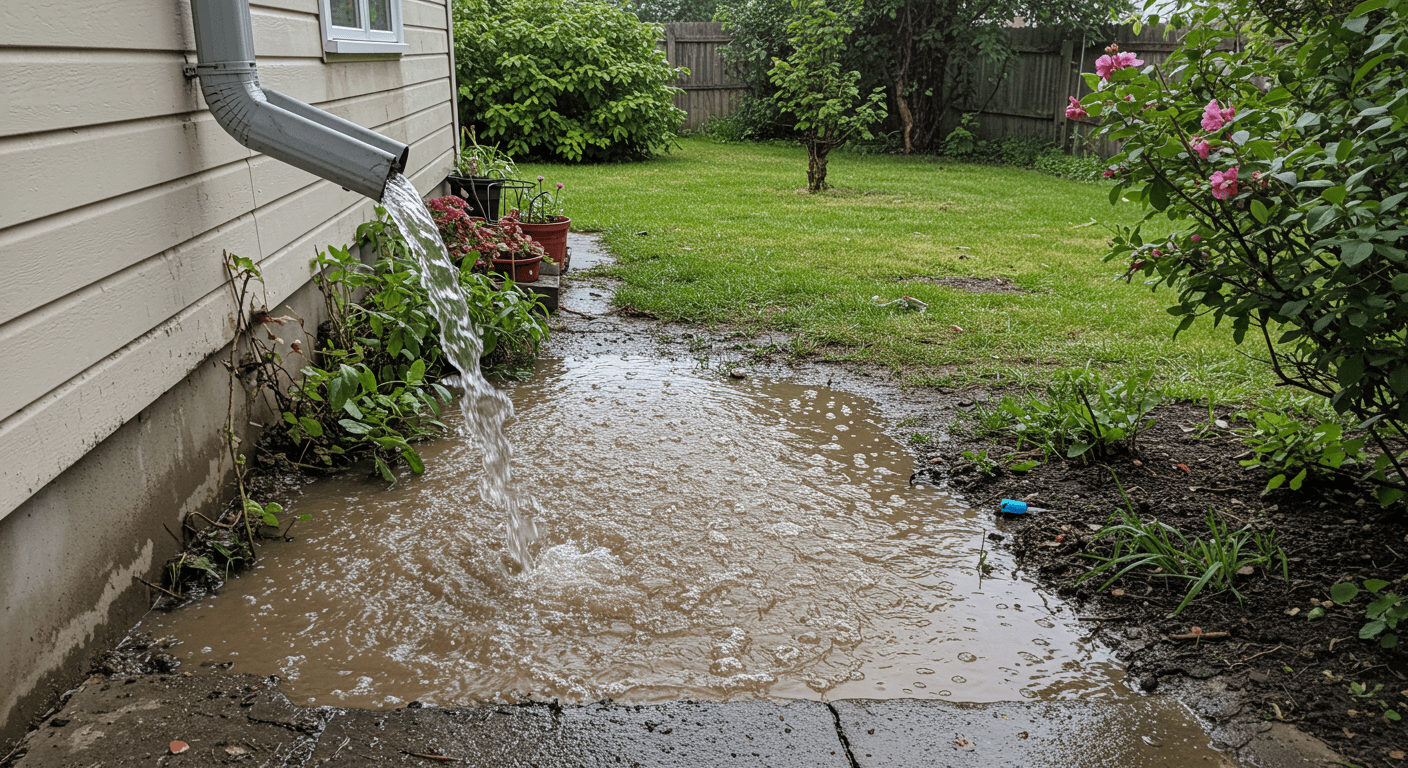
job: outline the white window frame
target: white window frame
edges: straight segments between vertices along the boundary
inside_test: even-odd
[[[390,31],[374,30],[370,28],[368,0],[354,0],[358,5],[358,16],[364,22],[361,28],[334,26],[331,22],[330,0],[319,0],[320,19],[324,51],[328,53],[355,54],[406,53],[410,46],[405,42],[401,0],[389,0],[392,26]]]

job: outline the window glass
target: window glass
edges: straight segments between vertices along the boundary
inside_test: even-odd
[[[369,0],[369,11],[370,29],[389,32],[393,29],[392,22],[390,0]]]
[[[329,0],[331,8],[331,23],[336,26],[355,28],[363,27],[358,17],[358,0]],[[376,0],[373,1],[373,8],[376,4]],[[384,3],[388,0],[380,0]]]

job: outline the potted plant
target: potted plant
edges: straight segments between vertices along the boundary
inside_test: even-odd
[[[456,174],[446,177],[452,194],[466,200],[473,215],[489,220],[497,220],[504,188],[532,188],[517,179],[517,172],[511,157],[494,146],[478,145],[473,129],[466,126],[464,130],[465,140],[456,163]]]
[[[487,252],[491,255],[491,270],[511,276],[515,282],[534,282],[538,279],[542,261],[546,254],[543,247],[525,232],[519,219],[519,213],[515,208],[499,220],[497,225],[490,228],[496,235]]]
[[[564,207],[562,200],[564,184],[558,181],[553,188],[544,188],[545,178],[541,175],[537,177],[537,185],[515,189],[521,221],[520,227],[543,246],[551,260],[557,264],[560,270],[565,272],[568,266],[566,241],[571,222],[567,216],[563,215]]]
[[[541,246],[523,232],[519,225],[517,211],[512,211],[496,224],[487,224],[483,218],[473,216],[469,203],[461,198],[453,195],[429,200],[427,206],[451,258],[464,271],[475,273],[496,272],[508,274],[517,282],[533,282],[537,280],[545,253]]]

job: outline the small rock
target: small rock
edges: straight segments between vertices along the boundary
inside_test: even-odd
[[[1236,575],[1249,576],[1254,573],[1254,569],[1252,565],[1244,566],[1236,571]]]
[[[958,402],[958,407],[970,407],[974,405],[974,401],[970,399],[963,399]]]
[[[747,373],[744,371],[739,369],[735,369],[730,371],[729,375],[733,378],[738,379],[743,379],[747,377]]]
[[[1139,685],[1141,689],[1147,693],[1152,693],[1159,687],[1159,679],[1157,675],[1151,674],[1143,675],[1139,680]]]
[[[170,753],[174,755],[183,753],[189,749],[189,745],[185,742],[177,740],[170,742],[169,747]]]
[[[412,701],[407,704],[407,708],[412,709],[418,709],[423,708],[424,705],[418,701]]]
[[[1269,675],[1263,671],[1254,671],[1249,674],[1249,679],[1254,682],[1260,684],[1266,683],[1269,679]]]
[[[67,726],[72,721],[69,719],[56,717],[50,720],[49,723],[50,727],[59,728]]]
[[[1285,612],[1287,616],[1297,616],[1300,612],[1300,608],[1293,608]]]

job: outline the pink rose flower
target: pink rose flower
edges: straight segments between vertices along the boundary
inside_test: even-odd
[[[1108,82],[1114,71],[1131,66],[1138,66],[1144,63],[1132,52],[1117,52],[1110,55],[1105,55],[1098,58],[1095,63],[1096,74]]]
[[[1112,73],[1118,68],[1113,57],[1109,55],[1105,55],[1098,58],[1095,63],[1095,69],[1098,76],[1107,81],[1109,80]]]
[[[1201,137],[1195,137],[1194,143],[1192,143],[1192,149],[1198,154],[1200,158],[1206,160],[1210,154],[1211,148],[1210,143]]]
[[[1226,109],[1221,108],[1216,100],[1212,100],[1207,104],[1200,124],[1205,131],[1214,132],[1220,129],[1227,123],[1234,119],[1236,114],[1235,108],[1229,105]]]
[[[1070,102],[1065,111],[1066,118],[1070,120],[1084,120],[1089,118],[1088,113],[1084,110],[1079,101],[1074,97],[1068,97]]]
[[[1189,239],[1193,242],[1200,242],[1202,239],[1201,235],[1195,234]]]
[[[1158,249],[1151,249],[1151,258],[1156,259],[1160,258],[1164,255],[1162,251]]]
[[[1112,169],[1106,169],[1102,174],[1104,178],[1111,178],[1115,175],[1115,171]]]
[[[1238,192],[1238,167],[1234,167],[1225,172],[1214,172],[1210,178],[1213,196],[1217,199],[1222,200],[1228,200]]]

